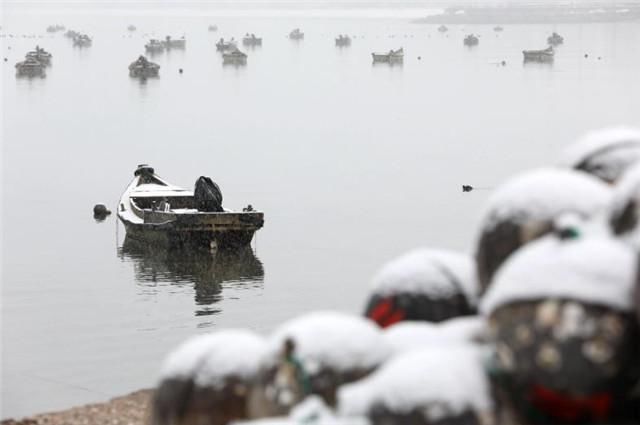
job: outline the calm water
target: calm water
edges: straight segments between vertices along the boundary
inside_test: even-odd
[[[198,17],[193,13],[26,15],[4,10],[2,33],[40,35],[44,38],[3,38],[2,115],[2,417],[19,416],[100,400],[152,385],[164,354],[187,336],[223,327],[248,327],[264,333],[296,314],[319,308],[361,312],[369,278],[384,261],[411,248],[429,245],[470,251],[480,208],[489,191],[462,194],[460,184],[492,187],[519,170],[552,162],[558,149],[587,130],[613,124],[640,125],[640,26],[636,23],[551,26],[509,26],[498,36],[487,26],[452,27],[447,35],[402,19],[271,17]],[[127,243],[114,217],[97,224],[90,215],[93,204],[103,201],[113,208],[139,162],[150,162],[163,178],[189,188],[200,174],[209,175],[222,186],[226,207],[240,209],[249,202],[265,212],[266,223],[249,251],[233,256],[179,256]],[[187,36],[187,50],[155,55],[161,78],[141,83],[128,77],[127,67],[142,51],[146,39],[167,34]],[[247,31],[264,37],[263,48],[250,49],[247,67],[223,67],[213,42],[221,36],[240,38]],[[13,65],[37,43],[55,55],[45,79],[16,80]],[[553,65],[522,66],[521,49],[542,47],[552,29],[566,37]],[[56,23],[88,33],[95,38],[91,48],[77,49],[62,34],[46,35],[45,26]],[[406,54],[404,66],[372,66],[370,52],[404,46]],[[332,38],[340,32],[356,35],[350,48],[337,49]],[[462,37],[470,31],[482,35],[479,47],[463,48]],[[285,34],[298,25],[307,35],[303,42],[288,41]],[[131,35],[124,29],[132,22],[139,30]],[[218,33],[207,32],[209,23],[218,23]],[[507,67],[494,65],[504,59]]]

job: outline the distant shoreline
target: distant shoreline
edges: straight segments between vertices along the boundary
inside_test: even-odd
[[[492,7],[448,8],[441,14],[430,15],[413,21],[422,24],[532,24],[565,23],[595,23],[640,21],[640,6],[600,7],[602,8],[584,7],[546,6],[511,6],[507,7]]]

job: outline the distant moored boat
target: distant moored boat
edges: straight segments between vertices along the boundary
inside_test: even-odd
[[[250,34],[247,33],[243,39],[243,42],[242,40],[244,46],[261,46],[262,44],[262,38],[256,37],[254,33]]]
[[[524,61],[549,62],[553,61],[554,57],[554,50],[552,46],[549,46],[548,48],[541,50],[523,50]]]
[[[372,53],[373,63],[378,62],[397,63],[402,62],[404,57],[404,53],[403,48],[396,50],[391,50],[386,53]]]
[[[469,46],[469,47],[478,45],[479,43],[479,38],[473,34],[468,34],[464,39],[463,43],[465,46]]]
[[[152,77],[157,77],[159,73],[160,66],[158,64],[151,62],[141,55],[136,61],[132,62],[129,66],[129,72],[131,77],[145,78]]]
[[[300,40],[304,39],[304,33],[298,28],[296,28],[290,32],[289,37],[290,39],[295,40]]]
[[[32,57],[27,57],[23,62],[19,62],[15,65],[16,71],[16,76],[21,77],[23,76],[28,77],[45,77],[45,65],[41,63],[36,59]]]
[[[347,35],[344,35],[340,34],[335,40],[335,45],[338,47],[343,47],[350,46],[351,42],[351,38]]]
[[[564,43],[564,38],[557,33],[553,31],[552,35],[547,38],[547,43],[551,46],[557,46]]]

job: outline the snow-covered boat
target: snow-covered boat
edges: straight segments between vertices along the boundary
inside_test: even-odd
[[[40,63],[44,65],[49,65],[52,57],[51,53],[48,52],[38,46],[36,46],[35,50],[31,51],[26,54],[26,59],[31,58],[36,60]]]
[[[557,46],[564,43],[564,38],[557,33],[553,31],[552,35],[547,38],[547,43],[551,46]]]
[[[128,31],[132,32],[137,30],[136,26],[133,25],[129,25],[127,28]]]
[[[529,61],[548,62],[553,61],[554,57],[554,50],[552,46],[549,46],[548,48],[541,50],[525,50],[522,52],[524,57],[524,61]]]
[[[145,45],[145,51],[151,54],[156,53],[160,53],[164,51],[165,49],[165,44],[161,41],[157,39],[150,39],[148,43],[146,44]]]
[[[216,32],[218,29],[217,25],[209,25],[208,30],[208,31],[212,32]]]
[[[216,44],[216,49],[221,52],[223,52],[231,50],[237,48],[237,44],[233,38],[229,41],[225,41],[222,37]]]
[[[442,26],[438,27],[438,31],[443,33],[448,31],[448,28],[444,25],[440,25]]]
[[[373,62],[390,62],[388,63],[402,62],[404,55],[403,48],[396,50],[391,50],[386,53],[372,53]]]
[[[210,179],[203,177],[199,178],[194,191],[186,190],[168,183],[157,175],[152,167],[145,164],[137,166],[133,179],[123,194],[118,207],[118,218],[124,223],[128,237],[141,240],[177,246],[189,245],[214,246],[218,248],[237,248],[249,245],[255,232],[262,227],[264,222],[263,214],[248,207],[242,212],[233,212],[222,208],[222,196],[217,186]]]
[[[164,41],[163,42],[164,45],[167,50],[174,48],[180,49],[184,49],[186,46],[186,40],[184,36],[180,38],[175,39],[170,36],[166,36]]]
[[[465,46],[469,46],[469,47],[478,45],[479,43],[479,38],[473,34],[470,34],[465,37],[463,42]]]
[[[57,24],[55,25],[51,25],[47,27],[46,31],[50,33],[53,33],[65,30],[65,27],[62,25]]]
[[[344,35],[340,34],[335,40],[335,45],[338,47],[345,47],[350,45],[351,43],[351,39],[348,35]]]
[[[78,34],[80,35],[76,35],[73,39],[73,45],[79,47],[87,47],[92,45],[92,40],[88,35],[84,34]]]
[[[247,56],[244,52],[242,52],[236,48],[235,49],[222,53],[223,59],[223,64],[246,64]]]
[[[246,34],[244,38],[243,39],[243,45],[246,46],[261,46],[262,44],[262,38],[256,37],[255,34]]]
[[[19,62],[15,65],[16,69],[16,76],[37,77],[35,76],[44,77],[45,75],[45,65],[41,63],[36,59],[32,57],[27,57],[23,62]]]
[[[153,77],[157,77],[159,72],[160,67],[158,64],[151,62],[142,55],[135,61],[129,65],[129,72],[131,77],[138,77],[142,78]]]
[[[304,33],[298,28],[296,28],[289,33],[289,38],[295,40],[299,40],[304,39]]]

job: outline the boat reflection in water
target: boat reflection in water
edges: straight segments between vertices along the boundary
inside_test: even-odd
[[[193,288],[195,292],[196,316],[218,314],[221,310],[212,306],[223,299],[224,288],[235,289],[257,289],[263,286],[264,271],[262,263],[255,255],[252,248],[248,246],[238,250],[213,252],[203,249],[171,249],[148,245],[131,238],[125,237],[122,247],[118,249],[118,255],[124,261],[131,261],[134,265],[135,279],[139,285],[153,289],[154,294],[158,292],[158,287],[168,285],[172,287]]]

